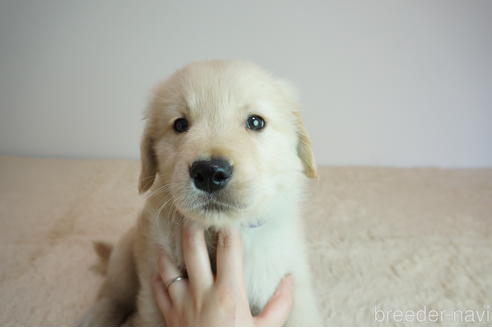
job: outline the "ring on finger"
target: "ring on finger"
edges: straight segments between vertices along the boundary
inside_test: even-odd
[[[169,290],[169,287],[176,282],[183,280],[187,279],[186,278],[182,276],[178,276],[174,278],[169,281],[166,285],[166,289]]]

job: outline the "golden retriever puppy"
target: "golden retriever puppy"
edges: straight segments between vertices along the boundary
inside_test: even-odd
[[[205,61],[191,64],[179,70],[166,81],[157,87],[146,113],[146,125],[141,146],[141,171],[138,190],[149,195],[135,227],[128,232],[116,246],[110,257],[106,279],[99,293],[97,302],[83,318],[83,325],[120,325],[129,314],[133,313],[128,323],[141,326],[165,324],[163,317],[156,305],[151,287],[151,277],[157,271],[158,245],[164,248],[183,267],[180,230],[183,220],[191,220],[207,229],[210,254],[213,254],[214,232],[228,225],[240,225],[244,255],[245,280],[252,313],[258,314],[272,295],[281,279],[289,272],[295,279],[294,306],[287,325],[321,325],[313,290],[303,238],[302,219],[299,204],[306,178],[316,178],[316,170],[309,140],[302,123],[296,94],[288,83],[274,77],[254,64],[238,61]]]

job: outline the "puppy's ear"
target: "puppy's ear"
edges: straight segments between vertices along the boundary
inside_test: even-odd
[[[154,141],[152,137],[148,132],[145,132],[141,144],[141,150],[140,148],[141,156],[141,170],[139,178],[139,192],[142,193],[146,192],[152,185],[155,179],[157,172],[157,160],[156,155],[154,149]]]
[[[298,140],[297,147],[297,153],[302,163],[304,168],[303,173],[309,178],[313,178],[313,179],[318,177],[316,166],[312,149],[311,143],[304,126],[302,118],[299,112],[294,112]]]
[[[318,176],[310,140],[305,129],[301,115],[298,111],[299,105],[299,95],[297,90],[293,84],[289,81],[284,79],[277,79],[277,83],[281,91],[284,96],[292,106],[297,134],[298,139],[297,148],[297,153],[304,167],[303,173],[309,178],[317,178]]]

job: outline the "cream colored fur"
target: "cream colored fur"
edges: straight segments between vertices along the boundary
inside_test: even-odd
[[[213,253],[213,240],[215,232],[226,226],[237,225],[241,227],[244,251],[245,278],[252,312],[256,314],[261,310],[273,293],[282,277],[289,273],[293,274],[295,281],[295,299],[288,325],[319,325],[321,321],[312,288],[300,217],[300,202],[306,177],[317,177],[309,140],[303,126],[295,93],[289,84],[272,76],[254,64],[237,61],[211,61],[191,64],[183,68],[157,87],[147,112],[147,122],[141,147],[142,167],[139,185],[140,192],[148,191],[146,204],[135,227],[126,234],[112,252],[109,262],[107,277],[100,291],[97,302],[82,320],[85,325],[114,325],[122,323],[128,314],[133,313],[128,323],[139,325],[160,325],[164,323],[161,313],[156,307],[150,287],[151,276],[155,273],[158,245],[166,249],[183,268],[180,246],[180,228],[183,220],[190,220],[208,229],[209,249]],[[219,202],[228,201],[228,211],[203,210],[200,206],[206,201],[202,192],[193,187],[189,174],[189,168],[194,160],[224,157],[234,165],[234,174]],[[254,114],[265,117],[266,127],[260,131],[249,130],[244,126],[248,116]],[[191,125],[187,132],[178,134],[172,129],[173,122],[180,117],[186,117]],[[253,228],[259,222],[263,224]]]
[[[319,181],[310,180],[302,219],[305,228],[308,253],[312,262],[313,283],[325,326],[418,326],[492,325],[492,274],[492,168],[476,169],[401,168],[369,167],[319,167]],[[134,197],[140,164],[133,160],[97,159],[65,159],[0,156],[0,239],[2,243],[0,250],[0,321],[3,326],[73,326],[94,302],[103,277],[92,269],[97,260],[92,244],[93,240],[117,241],[135,222],[135,213],[143,207],[143,197]],[[489,311],[489,318],[482,322],[467,322],[462,318],[445,317],[437,322],[395,321],[375,322],[375,306],[404,310],[435,309]]]

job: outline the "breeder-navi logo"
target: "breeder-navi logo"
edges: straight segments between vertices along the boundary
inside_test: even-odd
[[[447,309],[443,310],[429,309],[425,306],[419,309],[405,309],[407,310],[384,307],[377,305],[374,308],[374,318],[375,322],[380,323],[447,323],[451,322],[458,323],[469,323],[474,324],[487,323],[491,323],[490,318],[490,307],[487,305],[480,309],[455,309],[451,310]]]

